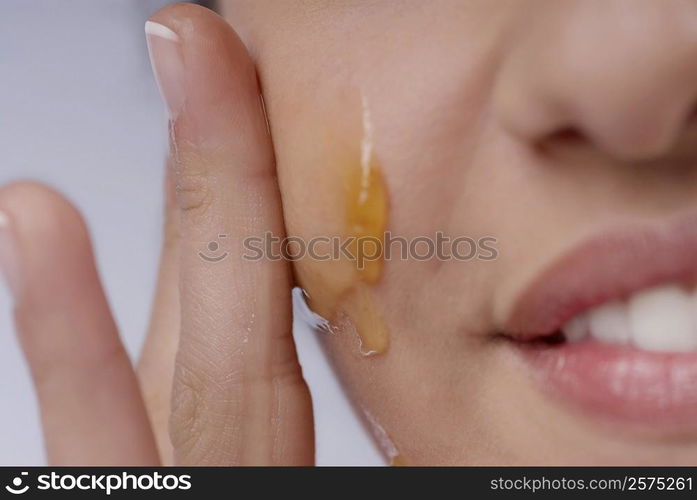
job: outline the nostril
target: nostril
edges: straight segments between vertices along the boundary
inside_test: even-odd
[[[539,148],[546,149],[556,147],[571,147],[583,145],[588,143],[589,139],[587,135],[579,129],[575,127],[570,126],[556,129],[542,137],[538,144]]]
[[[586,140],[585,134],[582,133],[579,129],[572,127],[568,127],[557,130],[548,136],[549,141],[570,143],[575,142],[581,142]]]

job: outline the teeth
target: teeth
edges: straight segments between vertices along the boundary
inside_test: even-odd
[[[579,342],[587,338],[589,331],[588,319],[586,314],[583,313],[576,316],[566,323],[562,329],[565,337],[568,342],[575,343]]]
[[[589,311],[589,329],[592,337],[601,342],[614,343],[627,343],[630,339],[630,323],[627,305],[619,301],[614,301],[593,309]]]
[[[584,312],[571,319],[562,329],[568,342],[579,342],[589,337],[601,343],[633,345],[643,350],[662,352],[681,352],[697,350],[697,291],[690,293],[675,284],[653,288],[635,293],[626,300],[609,302]]]
[[[629,304],[632,338],[637,347],[651,351],[685,351],[697,348],[697,334],[694,316],[692,294],[688,294],[677,286],[665,286],[638,293],[631,297]]]

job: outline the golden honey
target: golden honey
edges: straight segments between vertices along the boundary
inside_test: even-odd
[[[356,268],[360,281],[367,284],[374,284],[379,280],[383,265],[383,247],[387,221],[387,198],[383,180],[377,164],[371,157],[368,164],[360,166],[360,170],[353,167],[347,183],[346,232],[353,242],[349,247],[356,260]]]
[[[372,124],[367,106],[364,100],[360,140],[348,140],[332,138],[328,141],[328,159],[337,174],[340,204],[338,208],[343,222],[338,232],[351,243],[347,245],[351,258],[343,257],[331,263],[303,263],[298,267],[301,286],[307,291],[310,308],[333,324],[346,321],[354,327],[360,339],[362,354],[371,355],[384,353],[389,345],[389,332],[372,287],[379,282],[384,264],[384,237],[388,222],[388,195],[379,165],[373,151]]]

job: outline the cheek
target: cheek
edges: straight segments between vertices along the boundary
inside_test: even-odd
[[[389,347],[389,331],[373,289],[381,278],[384,265],[383,252],[384,235],[388,227],[390,210],[388,193],[379,161],[375,155],[370,112],[358,93],[351,92],[345,97],[335,100],[314,117],[308,110],[300,127],[296,116],[295,126],[276,143],[279,173],[288,233],[302,241],[302,256],[295,261],[295,270],[299,285],[306,291],[311,308],[326,319],[334,329],[352,331],[357,335],[362,355],[383,354]],[[343,120],[329,120],[326,110],[338,105]]]
[[[434,259],[417,262],[373,260],[374,242],[384,243],[385,230],[408,241],[426,237],[435,240],[437,230],[454,236],[482,236],[475,232],[463,234],[463,215],[474,211],[453,212],[463,194],[471,154],[476,138],[473,132],[477,114],[472,105],[484,85],[469,85],[470,92],[463,95],[462,86],[451,83],[459,78],[441,78],[442,84],[420,88],[393,81],[393,72],[385,71],[364,80],[365,95],[344,83],[328,78],[323,79],[323,87],[311,96],[297,89],[293,92],[295,103],[289,103],[288,93],[271,103],[274,138],[288,234],[307,242],[329,237],[344,243],[348,237],[359,240],[345,247],[354,258],[334,252],[333,243],[316,245],[315,249],[332,254],[328,261],[305,257],[295,263],[296,277],[309,296],[311,309],[342,329],[354,334],[351,341],[365,354],[381,354],[389,348],[390,328],[414,335],[437,327],[442,332],[451,331],[462,318],[445,312],[446,305],[437,299],[439,287],[455,288],[463,284],[452,267]],[[470,110],[466,113],[447,112],[454,107]],[[479,305],[468,300],[468,308],[475,310]],[[463,296],[462,291],[455,290],[454,296]],[[392,89],[388,95],[379,89]]]
[[[411,300],[417,301],[419,277],[428,277],[436,271],[436,261],[412,267],[404,274],[403,265],[370,260],[374,247],[370,240],[382,241],[385,229],[404,237],[432,236],[436,229],[447,230],[454,197],[458,196],[462,162],[451,160],[469,145],[453,127],[476,121],[478,92],[484,86],[481,68],[474,67],[475,54],[441,50],[460,43],[461,23],[434,33],[421,22],[422,9],[406,9],[415,15],[397,17],[394,32],[410,35],[377,48],[370,41],[384,29],[384,12],[377,6],[357,24],[345,19],[324,32],[319,23],[323,49],[309,62],[298,48],[278,49],[276,64],[266,64],[267,81],[274,84],[265,90],[272,124],[288,234],[307,242],[323,237],[364,238],[362,243],[350,244],[347,249],[357,258],[303,259],[295,263],[296,278],[309,295],[312,309],[329,320],[357,333],[363,353],[381,353],[388,349],[390,334],[385,324],[393,325],[393,316],[404,316],[409,303],[400,302],[404,291],[393,290],[391,277],[395,268],[400,282],[411,281]],[[363,113],[364,92],[374,119],[373,156],[366,162],[360,149],[366,134]],[[317,53],[316,47],[305,46],[301,36],[301,48]],[[456,135],[454,146],[442,143]],[[291,68],[282,61],[299,61]],[[433,310],[420,318],[434,317]],[[327,250],[327,243],[314,247]],[[475,90],[463,93],[464,86]],[[429,45],[418,42],[428,38]]]
[[[361,93],[339,78],[325,75],[312,85],[301,86],[283,78],[284,85],[265,90],[272,124],[287,232],[307,242],[318,237],[381,237],[385,230],[409,240],[424,236],[433,238],[436,231],[475,238],[489,234],[493,227],[483,225],[481,191],[472,197],[475,188],[494,189],[484,168],[476,172],[481,103],[486,102],[487,72],[477,67],[437,63],[439,55],[423,51],[429,48],[411,51],[410,58],[394,56],[369,70],[356,63],[372,114],[373,152],[367,169],[361,153],[365,134]],[[336,325],[339,333],[329,337],[330,354],[346,385],[371,412],[410,459],[417,453],[406,445],[414,440],[414,450],[436,440],[441,451],[451,448],[454,457],[460,447],[462,421],[478,413],[472,405],[470,386],[480,386],[492,359],[482,345],[462,334],[485,329],[489,276],[496,263],[421,261],[394,259],[388,262],[366,260],[360,267],[356,259],[343,258],[326,260],[305,258],[295,263],[296,280],[308,292],[312,309]],[[437,438],[431,435],[429,423],[455,414],[457,418]],[[435,75],[428,79],[404,77],[417,70]],[[355,245],[352,254],[361,257]]]

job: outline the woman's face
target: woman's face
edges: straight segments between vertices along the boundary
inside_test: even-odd
[[[265,2],[228,1],[222,11],[244,38],[257,62],[274,143],[288,234],[308,240],[318,236],[377,236],[388,229],[394,238],[471,238],[476,244],[473,258],[403,258],[398,254],[360,266],[349,258],[327,261],[306,258],[295,264],[297,279],[309,295],[311,307],[335,325],[325,339],[334,363],[360,409],[389,436],[403,462],[412,464],[555,463],[563,464],[696,463],[697,459],[697,303],[692,294],[697,252],[697,4],[692,0],[384,0],[308,0]],[[429,246],[422,241],[415,249],[422,256]],[[466,243],[457,255],[471,253]]]

